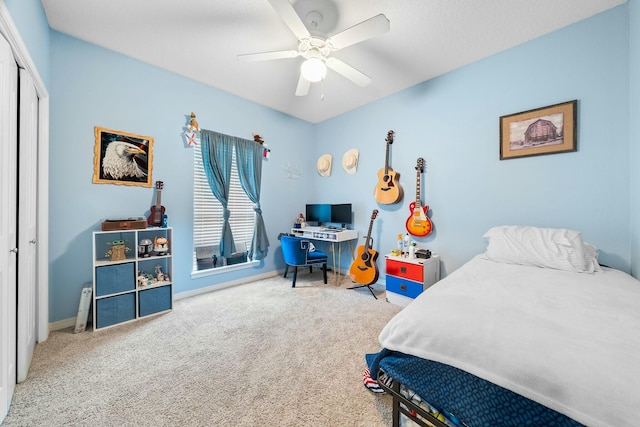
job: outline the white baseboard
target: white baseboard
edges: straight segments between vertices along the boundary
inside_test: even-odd
[[[205,287],[189,291],[181,292],[174,295],[174,301],[211,292],[220,290],[231,287],[253,282],[259,280],[268,278],[273,277],[280,273],[277,271],[272,271],[266,273],[245,278]]]
[[[55,331],[65,329],[69,327],[74,327],[76,323],[76,317],[72,317],[74,318],[70,318],[61,320],[55,322],[49,323],[49,331]]]
[[[270,272],[245,278],[205,287],[194,290],[177,293],[173,297],[174,301],[216,291],[231,287],[240,285],[267,278],[273,277],[282,273],[279,271],[272,271]],[[74,317],[49,323],[49,331],[55,331],[60,330],[75,326],[76,322],[76,317]]]

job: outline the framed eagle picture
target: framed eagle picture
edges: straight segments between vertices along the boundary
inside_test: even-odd
[[[153,137],[112,130],[96,126],[95,131],[94,168],[93,183],[100,184],[111,184],[150,187],[152,186],[152,157]]]

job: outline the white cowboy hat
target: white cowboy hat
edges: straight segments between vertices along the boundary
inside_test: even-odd
[[[350,174],[355,174],[357,169],[358,160],[359,152],[357,149],[349,149],[343,156],[342,161],[342,165],[345,171]]]
[[[320,175],[325,177],[330,176],[331,172],[332,161],[332,157],[331,154],[324,154],[318,159],[317,164],[317,170]]]

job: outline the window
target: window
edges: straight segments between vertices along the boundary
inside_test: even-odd
[[[193,271],[200,270],[213,267],[212,263],[208,265],[201,262],[199,266],[196,248],[200,248],[199,252],[201,257],[205,254],[215,254],[218,258],[216,266],[225,265],[233,261],[221,259],[218,247],[221,236],[223,220],[223,211],[222,206],[212,193],[205,174],[203,165],[200,145],[196,144],[194,148],[194,213],[193,224],[194,234]],[[231,212],[230,223],[237,251],[244,252],[248,251],[254,234],[255,218],[254,204],[249,199],[240,184],[237,171],[234,148],[231,177],[230,196],[228,208]]]

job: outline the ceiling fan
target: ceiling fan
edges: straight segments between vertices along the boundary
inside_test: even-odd
[[[390,28],[389,20],[382,14],[377,15],[336,34],[330,37],[325,36],[316,30],[317,24],[325,18],[320,10],[310,10],[305,17],[314,34],[312,34],[289,0],[268,0],[271,5],[289,28],[298,39],[298,49],[247,54],[238,55],[238,60],[247,61],[260,61],[301,57],[305,59],[301,66],[300,75],[295,93],[297,97],[307,95],[310,89],[311,83],[321,81],[326,75],[327,67],[335,71],[360,86],[366,86],[371,82],[371,78],[363,73],[337,58],[330,56],[332,52],[342,49],[368,39],[388,32]]]

